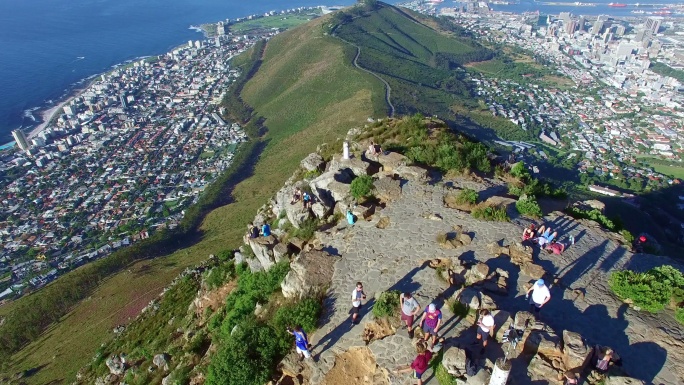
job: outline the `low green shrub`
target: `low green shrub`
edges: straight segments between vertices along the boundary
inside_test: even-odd
[[[230,261],[221,264],[213,268],[206,273],[205,282],[207,286],[210,290],[220,286],[224,283],[235,277],[235,267],[234,262]]]
[[[520,214],[534,218],[541,218],[543,215],[542,211],[539,205],[534,196],[529,196],[525,198],[520,198],[516,203],[516,208]]]
[[[435,377],[440,385],[457,385],[457,381],[452,375],[448,373],[445,367],[440,362],[437,366],[435,370]]]
[[[456,199],[456,203],[459,204],[469,204],[473,205],[477,203],[478,195],[476,191],[471,189],[466,188],[462,190],[457,194]]]
[[[485,206],[481,206],[472,210],[471,214],[473,218],[478,219],[490,221],[497,221],[506,222],[511,221],[504,207]]]
[[[661,310],[675,301],[677,296],[681,296],[684,291],[684,276],[680,271],[669,265],[654,268],[644,273],[639,273],[627,270],[615,272],[610,276],[609,281],[610,288],[619,298],[632,300],[635,305],[648,312],[655,313]]]
[[[631,232],[625,229],[619,231],[619,233],[624,237],[625,241],[631,244],[634,240],[635,238]]]
[[[684,325],[684,307],[680,307],[676,309],[675,313],[675,317],[676,319],[679,323]]]
[[[453,301],[448,302],[448,307],[449,305],[450,309],[454,315],[462,318],[466,317],[470,311],[470,309],[468,305],[464,304],[459,301],[455,300],[451,300]]]
[[[373,182],[372,177],[367,175],[363,175],[355,178],[352,182],[350,188],[351,195],[358,200],[362,198],[370,196],[371,192],[373,188]]]
[[[288,328],[293,328],[299,324],[308,335],[315,331],[322,308],[320,301],[315,298],[307,298],[295,303],[282,306],[277,310],[270,323],[274,328],[279,339],[284,345],[284,349],[288,349],[292,345],[293,337],[285,330]]]
[[[565,210],[570,216],[576,219],[588,219],[594,221],[598,223],[603,227],[613,232],[617,232],[621,229],[617,226],[615,222],[603,214],[600,210],[596,209],[588,210],[583,210],[579,208],[575,207],[570,207]]]
[[[378,318],[386,317],[390,317],[396,314],[400,305],[400,292],[396,290],[392,290],[381,293],[373,306],[373,314]]]
[[[307,219],[301,223],[299,229],[292,227],[287,230],[291,237],[296,237],[301,239],[307,241],[313,238],[315,231],[317,231],[319,227],[319,219],[311,217]]]

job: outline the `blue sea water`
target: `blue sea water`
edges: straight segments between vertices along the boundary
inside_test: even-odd
[[[0,144],[11,140],[10,131],[16,128],[28,128],[35,124],[27,113],[38,107],[45,107],[48,100],[56,102],[79,81],[107,70],[112,66],[137,57],[164,53],[178,45],[201,38],[201,34],[188,28],[192,25],[301,6],[330,5],[350,5],[356,0],[87,0],[0,0]],[[566,6],[547,6],[528,0],[522,0],[518,6],[494,6],[495,9],[515,12],[540,10],[546,13],[556,13],[570,10],[578,14],[595,14],[610,11],[624,13],[629,11],[620,9],[609,9],[606,4],[613,0],[601,0],[603,7],[578,7],[571,3]],[[447,0],[443,4],[456,4]],[[664,0],[645,0],[655,2]]]
[[[301,6],[332,5],[349,5],[355,0],[254,0],[250,1],[238,0],[0,0],[0,144],[11,140],[10,130],[30,126],[33,122],[26,114],[27,110],[44,106],[47,100],[57,101],[79,81],[107,70],[112,66],[137,57],[160,54],[188,41],[202,38],[201,34],[188,28],[192,25]]]

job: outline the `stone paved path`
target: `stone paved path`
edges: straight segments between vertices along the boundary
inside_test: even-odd
[[[442,201],[448,187],[423,185],[409,182],[403,186],[401,198],[376,214],[373,222],[361,221],[349,228],[321,236],[321,241],[331,251],[341,256],[336,262],[330,297],[327,304],[329,315],[313,339],[319,362],[313,366],[312,383],[318,384],[334,364],[335,356],[354,346],[366,346],[361,337],[364,325],[372,318],[370,312],[376,294],[392,289],[415,292],[420,304],[424,307],[447,287],[430,268],[419,268],[419,261],[430,258],[447,257],[480,261],[510,271],[509,297],[493,297],[499,308],[514,313],[525,308],[524,285],[530,282],[508,258],[494,258],[486,251],[486,244],[504,239],[506,244],[518,239],[527,221],[519,218],[507,223],[477,221],[468,214],[444,207]],[[602,344],[614,347],[623,358],[625,366],[631,375],[656,384],[674,385],[684,383],[684,335],[682,327],[669,315],[655,317],[629,309],[613,296],[607,286],[607,278],[611,271],[626,268],[644,269],[670,262],[666,259],[633,254],[605,238],[602,231],[587,227],[565,216],[551,216],[544,219],[562,235],[570,233],[576,237],[576,244],[560,256],[535,253],[535,259],[547,272],[561,277],[560,283],[551,289],[553,299],[544,309],[540,317],[560,334],[565,329],[581,333],[591,344]],[[368,344],[380,366],[389,370],[410,363],[416,353],[405,331],[400,331],[396,335]],[[435,241],[437,233],[451,231],[454,225],[461,225],[474,237],[471,245],[454,250],[442,250]],[[445,325],[442,329],[448,338],[464,340],[473,339],[475,333],[469,322],[457,320],[444,306]],[[352,327],[349,314],[351,293],[357,281],[361,281],[368,296],[368,303],[363,306],[361,323]],[[486,190],[481,195],[493,193],[498,187],[457,180],[455,186]],[[412,384],[409,375],[390,375],[392,384]],[[378,217],[390,217],[390,224],[385,230],[374,227]],[[488,349],[488,355],[501,355],[500,348]],[[438,214],[444,219],[440,221],[427,219],[430,214]],[[571,289],[580,289],[585,297],[573,300],[577,296]],[[437,384],[429,371],[427,384]]]

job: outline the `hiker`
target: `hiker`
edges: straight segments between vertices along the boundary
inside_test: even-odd
[[[413,371],[414,377],[418,381],[417,384],[422,385],[422,376],[429,367],[429,362],[433,355],[433,352],[428,349],[425,341],[420,339],[416,345],[417,356],[413,361],[410,366],[403,366],[397,369],[395,373],[407,373]]]
[[[540,247],[542,247],[546,244],[551,242],[558,235],[557,232],[550,232],[552,231],[551,227],[545,227],[543,224],[539,229],[537,233],[538,235],[536,243],[538,243]]]
[[[356,221],[356,218],[350,209],[348,209],[346,213],[346,218],[349,225],[353,225]]]
[[[578,381],[578,376],[574,371],[570,370],[569,370],[564,373],[564,385],[577,385],[579,380]]]
[[[303,195],[303,206],[305,209],[311,207],[313,203],[312,196],[306,192],[304,192]]]
[[[428,350],[425,341],[421,341],[416,345],[416,349],[418,354],[414,360],[411,364],[411,367],[414,371],[414,376],[417,381],[417,385],[422,385],[422,376],[429,366],[429,363],[432,357],[432,352]]]
[[[432,335],[432,346],[433,348],[438,338],[438,330],[441,325],[442,321],[442,314],[440,310],[435,307],[437,306],[433,303],[430,303],[423,314],[420,321],[420,325],[421,329],[426,333],[424,334]]]
[[[302,192],[300,188],[298,186],[294,191],[292,199],[290,203],[292,205],[296,203],[300,200],[302,196]]]
[[[252,223],[250,223],[248,227],[248,234],[249,238],[255,239],[253,238],[258,238],[259,234],[259,229]]]
[[[611,348],[598,346],[595,349],[595,368],[602,373],[606,373],[612,363],[618,366],[621,366],[621,360],[619,356]]]
[[[368,154],[373,156],[378,155],[382,152],[381,151],[376,144],[372,141],[371,141],[368,147]]]
[[[642,235],[633,241],[633,248],[634,252],[639,253],[643,253],[644,251],[644,247],[647,241],[647,240],[646,236]]]
[[[270,226],[268,223],[264,223],[262,226],[261,231],[261,235],[265,237],[267,237],[271,235],[271,231]]]
[[[550,292],[543,279],[540,279],[535,282],[535,284],[527,291],[525,299],[529,299],[530,308],[530,312],[534,311],[538,315],[541,309],[551,298]]]
[[[477,332],[477,339],[482,341],[483,346],[481,353],[483,353],[487,345],[489,337],[493,330],[495,325],[495,321],[489,310],[483,308],[480,312],[481,318],[477,323],[478,327]]]
[[[522,241],[525,242],[534,238],[536,233],[534,224],[530,224],[529,227],[525,228],[522,235]]]
[[[361,282],[357,282],[356,287],[352,293],[351,297],[352,301],[352,310],[351,308],[352,320],[351,318],[352,325],[358,323],[357,319],[359,314],[362,303],[362,300],[366,300],[366,295],[363,289],[363,285]]]
[[[293,330],[289,328],[286,329],[288,333],[292,334],[295,338],[295,342],[296,350],[299,355],[301,359],[307,358],[308,359],[312,357],[310,351],[309,351],[311,346],[309,342],[306,334],[300,325],[296,325]]]
[[[413,338],[413,332],[412,325],[413,325],[415,316],[419,314],[421,310],[420,304],[418,302],[412,295],[410,292],[405,292],[400,295],[401,320],[404,321],[407,327],[409,338]]]

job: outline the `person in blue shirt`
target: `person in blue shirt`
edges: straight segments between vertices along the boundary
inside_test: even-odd
[[[303,330],[301,326],[298,325],[292,330],[288,328],[287,331],[295,337],[295,344],[297,353],[299,354],[301,359],[307,358],[307,359],[312,357],[309,351],[310,346],[307,335]]]
[[[262,227],[261,232],[262,236],[267,237],[271,235],[270,225],[268,223],[264,223]]]
[[[304,192],[303,195],[303,206],[306,210],[306,208],[310,208],[312,205],[313,204],[311,195],[306,192]]]
[[[356,219],[351,210],[347,210],[346,217],[347,220],[349,225],[353,225],[355,223]]]

